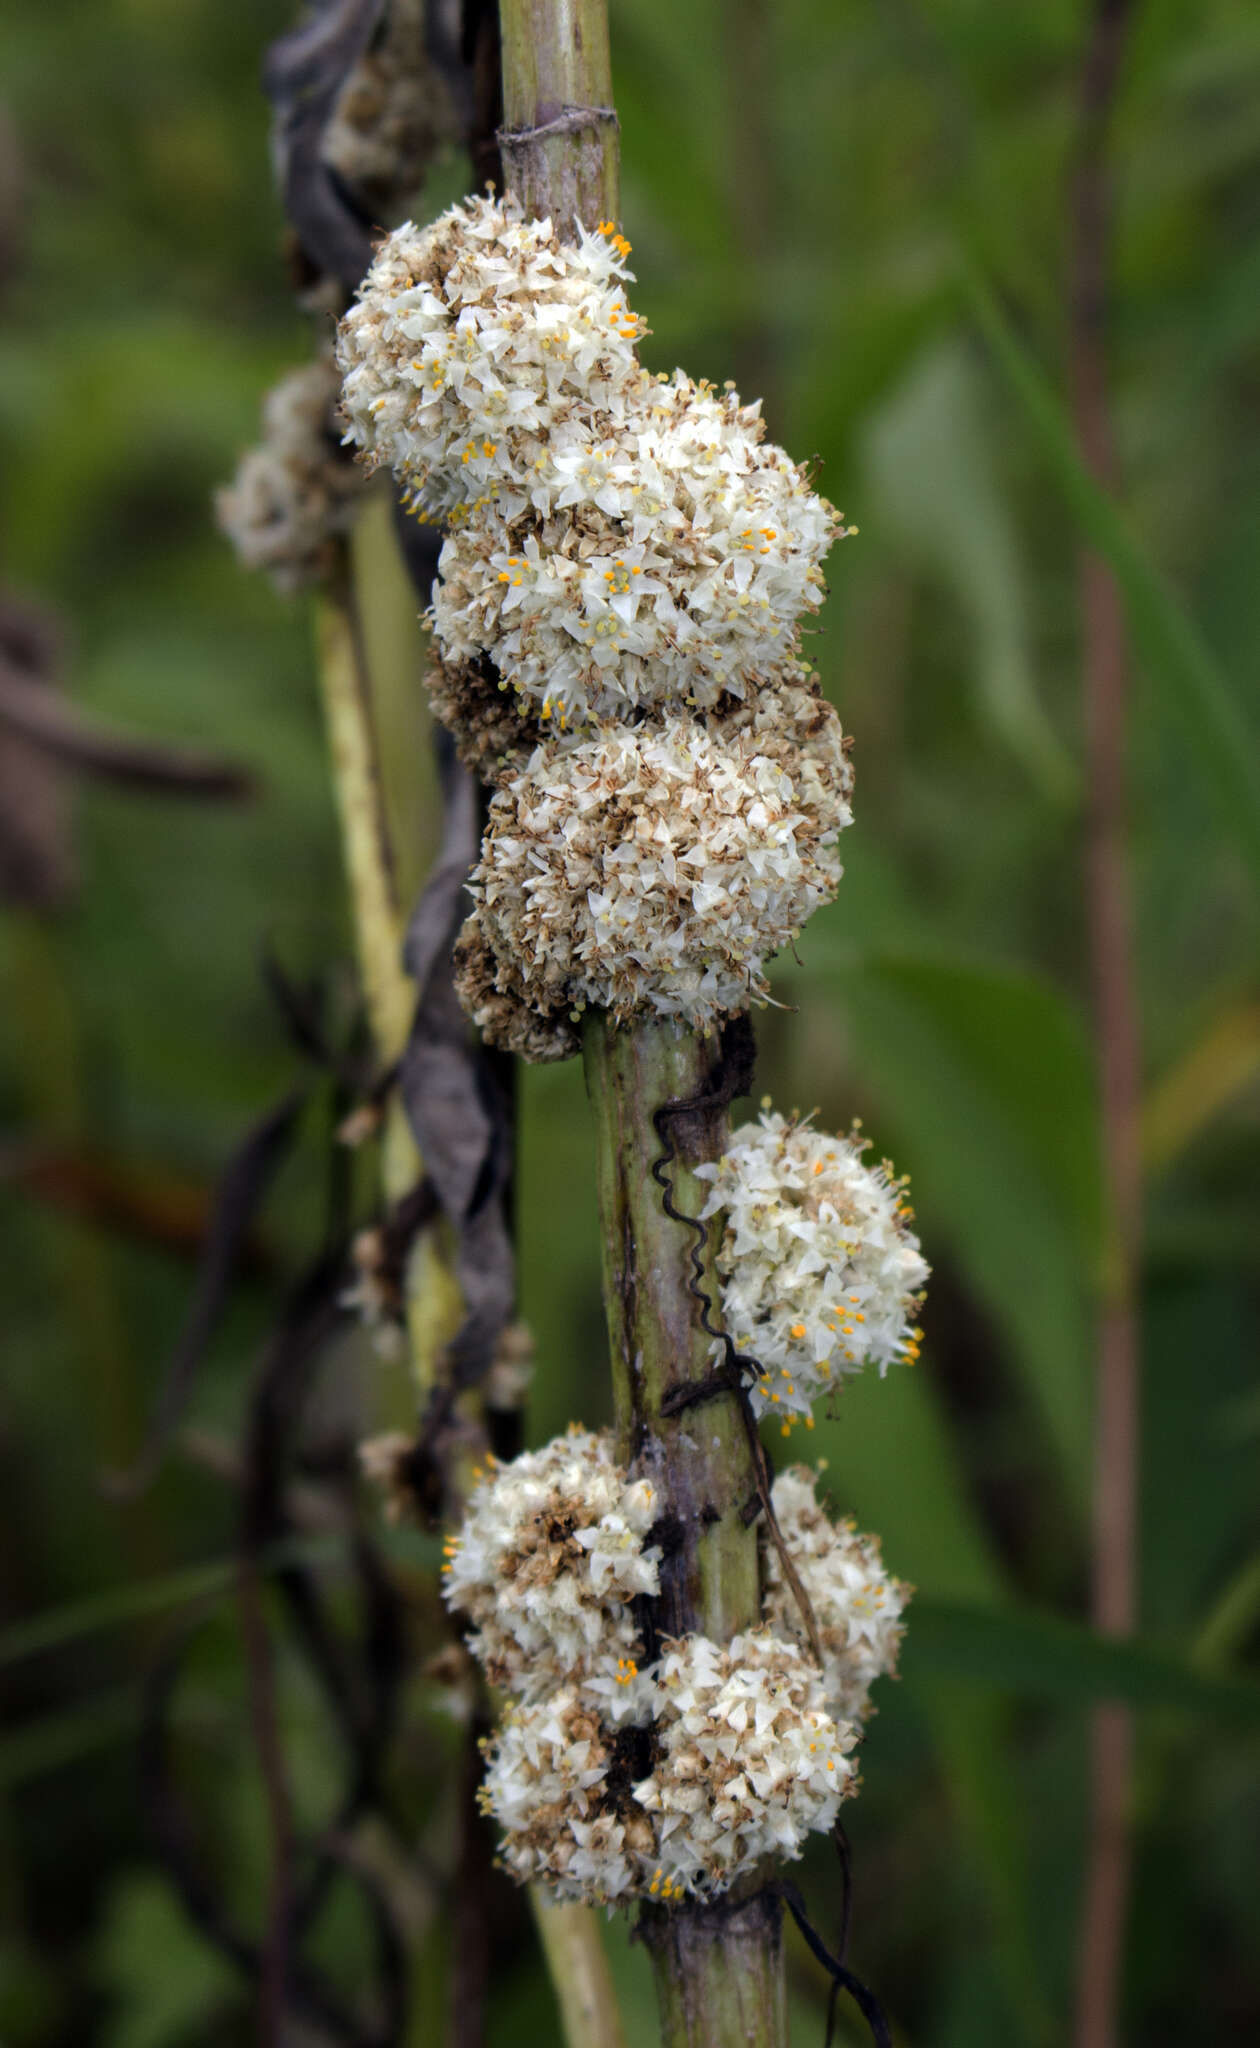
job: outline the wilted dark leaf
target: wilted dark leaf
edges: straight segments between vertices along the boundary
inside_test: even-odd
[[[184,1329],[164,1372],[146,1446],[130,1471],[109,1478],[109,1491],[127,1495],[140,1491],[152,1478],[181,1415],[199,1365],[220,1318],[254,1216],[276,1167],[285,1153],[307,1095],[306,1088],[295,1089],[253,1126],[229,1163],[218,1189],[191,1306]]]
[[[278,183],[285,211],[308,258],[352,292],[366,271],[371,255],[371,222],[363,216],[348,190],[322,158],[322,147],[327,127],[346,79],[367,49],[382,14],[384,0],[316,0],[300,23],[270,47],[264,66],[264,87],[274,109],[273,145]]]
[[[511,1113],[488,1056],[473,1044],[451,980],[451,948],[465,913],[464,884],[479,844],[478,789],[472,777],[457,761],[448,734],[439,737],[439,766],[445,802],[443,836],[438,859],[412,916],[403,956],[419,992],[415,1020],[399,1073],[404,1103],[429,1176],[457,1236],[456,1271],[465,1301],[466,1317],[450,1348],[452,1378],[457,1385],[473,1384],[489,1366],[499,1334],[512,1314],[515,1272],[504,1204],[511,1173]]]

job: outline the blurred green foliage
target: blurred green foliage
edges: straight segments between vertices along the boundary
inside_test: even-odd
[[[839,902],[816,918],[761,1024],[764,1087],[840,1126],[856,1112],[913,1179],[921,1232],[936,1270],[922,1367],[851,1388],[815,1437],[836,1500],[882,1534],[890,1564],[921,1589],[901,1686],[885,1689],[849,1823],[858,1875],[855,1959],[914,2048],[1064,2040],[1083,1864],[1085,1706],[1109,1689],[1140,1703],[1138,1865],[1125,1984],[1128,2039],[1224,2048],[1260,2030],[1260,1745],[1250,1678],[1260,1620],[1255,1175],[1259,1060],[1249,848],[1259,642],[1260,20],[1244,0],[1140,8],[1112,136],[1118,191],[1112,388],[1126,490],[1118,511],[1083,488],[1064,432],[1066,204],[1084,13],[1054,0],[784,1],[612,0],[626,201],[652,362],[764,391],[771,433],[806,454],[862,532],[838,549],[815,658],[857,744],[859,806]],[[0,1581],[6,1617],[58,1640],[0,1639],[6,1735],[0,1747],[0,2040],[160,2048],[252,2038],[239,1984],[178,1914],[133,1796],[138,1679],[184,1601],[235,1543],[233,1490],[185,1450],[138,1502],[109,1502],[98,1475],[133,1455],[188,1288],[189,1264],[158,1243],[33,1196],[22,1166],[40,1150],[111,1163],[163,1202],[204,1193],[244,1126],[291,1078],[295,1059],[258,969],[263,946],[349,997],[348,937],[306,614],[239,573],[208,512],[274,376],[310,346],[283,279],[257,66],[288,0],[228,11],[202,0],[69,0],[5,17],[0,71],[16,148],[15,250],[0,291],[0,576],[60,616],[72,695],[99,717],[240,757],[263,781],[254,805],[218,810],[85,788],[73,809],[79,887],[56,917],[0,920],[3,1340],[0,1467],[8,1512]],[[1151,1146],[1143,1298],[1142,1647],[1102,1652],[1083,1629],[1093,1310],[1105,1238],[1086,996],[1077,550],[1084,531],[1113,554],[1139,634],[1131,745],[1146,1080],[1177,1106],[1172,1145]],[[524,1077],[520,1206],[524,1303],[541,1341],[530,1437],[608,1409],[582,1078],[572,1065]],[[260,1912],[269,1852],[233,1602],[220,1596],[198,1636],[179,1722],[215,1870],[245,1919]],[[295,1161],[267,1206],[265,1270],[242,1289],[198,1387],[195,1423],[230,1447],[278,1289],[320,1227],[318,1177]],[[423,1874],[445,1853],[454,1735],[417,1679],[406,1759]],[[501,1907],[492,2040],[555,2031],[549,1991],[521,1909]],[[316,1821],[336,1758],[304,1671],[281,1655],[278,1680],[296,1801]],[[447,1944],[415,1872],[416,2042],[440,2038]],[[616,1921],[608,1935],[635,2048],[654,2039],[646,1962]],[[352,1343],[326,1369],[324,1400],[340,1412],[373,1410],[378,1368]],[[353,1982],[369,1938],[347,1890],[318,1929],[330,1971]],[[814,2039],[823,1988],[792,1949],[797,2039]],[[824,1918],[835,1878],[819,1857],[803,1877]],[[1224,1087],[1211,1047],[1233,1047]]]

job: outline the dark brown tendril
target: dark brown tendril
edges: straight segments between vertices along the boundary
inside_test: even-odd
[[[876,2048],[893,2048],[891,2032],[881,2007],[874,1995],[847,1967],[843,1959],[843,1941],[840,1955],[832,1955],[809,1919],[802,1896],[797,1888],[787,1880],[779,1880],[766,1887],[768,1894],[783,1899],[811,1953],[831,1977],[831,1991],[828,2004],[824,2048],[831,2048],[839,1993],[846,1990],[862,2013]],[[847,1880],[844,1937],[847,1941],[848,1889]],[[841,1853],[847,1874],[847,1841]]]

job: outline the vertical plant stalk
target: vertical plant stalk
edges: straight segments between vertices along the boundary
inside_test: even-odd
[[[1092,549],[1083,549],[1079,564],[1089,794],[1087,864],[1088,915],[1104,1165],[1109,1223],[1098,1321],[1091,1616],[1100,1631],[1123,1636],[1136,1621],[1136,1537],[1139,1425],[1139,1347],[1136,1294],[1141,1198],[1139,1101],[1140,1059],[1126,769],[1129,657],[1121,595],[1110,569]],[[1080,137],[1072,193],[1072,398],[1081,453],[1097,480],[1113,489],[1118,471],[1107,394],[1106,334],[1111,198],[1106,152],[1109,125],[1131,14],[1130,0],[1096,0],[1082,77]],[[1078,1964],[1075,2048],[1114,2048],[1130,1880],[1133,1725],[1129,1710],[1110,1704],[1095,1710],[1090,1730],[1090,1809],[1088,1863]]]
[[[653,1481],[661,1501],[661,1630],[666,1634],[703,1633],[720,1643],[760,1621],[761,1595],[755,1518],[744,1513],[756,1500],[757,1480],[737,1398],[730,1392],[681,1408],[669,1396],[712,1375],[712,1349],[690,1281],[716,1298],[712,1231],[695,1276],[690,1258],[695,1235],[666,1215],[652,1169],[662,1150],[652,1113],[663,1104],[709,1093],[716,1045],[668,1021],[619,1031],[598,1011],[588,1018],[584,1045],[588,1088],[594,1116],[604,1284],[620,1455]],[[665,2048],[773,2048],[786,2040],[780,1909],[764,1892],[748,1898],[738,1891],[716,1904],[645,1909],[643,1930],[653,1956]],[[708,1191],[692,1169],[721,1155],[730,1134],[725,1109],[710,1107],[670,1119],[676,1157],[668,1168],[675,1209],[694,1216]]]
[[[506,182],[531,216],[552,218],[559,233],[571,235],[575,218],[589,228],[605,217],[616,218],[619,205],[619,166],[616,117],[613,108],[606,0],[500,0],[504,121],[499,140]]]
[[[540,1886],[531,1885],[528,1894],[543,1953],[559,2009],[563,2039],[570,2048],[625,2048],[625,2038],[594,1910],[579,1904],[554,1902]]]
[[[397,1057],[406,1041],[415,999],[401,962],[402,929],[391,846],[389,842],[371,703],[371,682],[348,559],[343,555],[326,595],[320,598],[317,628],[319,670],[356,949],[372,1035],[378,1055],[387,1063]]]
[[[669,1389],[709,1375],[712,1344],[700,1325],[701,1305],[690,1289],[692,1233],[667,1217],[650,1167],[663,1150],[651,1117],[661,1105],[706,1091],[717,1047],[672,1024],[650,1024],[618,1033],[599,1012],[587,1019],[585,1069],[595,1119],[600,1217],[616,1413],[622,1455],[635,1457],[660,1492],[667,1558],[662,1570],[662,1627],[669,1633],[704,1632],[720,1642],[761,1618],[756,1528],[742,1516],[757,1488],[737,1401],[729,1393],[667,1419],[660,1410]],[[500,140],[507,182],[531,215],[551,217],[561,233],[619,215],[619,169],[605,0],[500,0],[505,124]],[[654,1959],[665,2048],[772,2048],[786,2040],[780,1910],[776,1900],[736,1896],[717,1907],[645,1908],[644,1927]],[[676,1120],[674,1198],[677,1208],[693,1214],[705,1197],[689,1168],[722,1151],[727,1130],[724,1113],[706,1113]]]
[[[318,665],[356,949],[374,1047],[383,1066],[394,1062],[406,1044],[416,992],[402,965],[402,921],[377,748],[373,687],[348,557],[343,558],[317,608]],[[440,1353],[458,1326],[462,1311],[459,1290],[442,1247],[429,1230],[412,1253],[407,1275],[406,1316],[413,1375],[422,1394],[434,1384]],[[391,1094],[382,1134],[382,1178],[387,1202],[400,1201],[418,1181],[423,1167],[400,1102]]]

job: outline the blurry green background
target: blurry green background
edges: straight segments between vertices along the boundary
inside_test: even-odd
[[[1086,1610],[1092,1304],[1102,1233],[1085,957],[1077,520],[1056,479],[1055,425],[1035,420],[979,330],[966,267],[988,276],[1058,403],[1066,386],[1066,194],[1085,14],[1049,0],[773,0],[612,0],[625,207],[651,366],[736,380],[862,532],[837,550],[815,659],[855,741],[859,801],[839,901],[813,921],[763,1020],[761,1086],[841,1127],[856,1113],[910,1176],[934,1279],[922,1366],[854,1386],[815,1437],[835,1500],[881,1533],[890,1566],[917,1586],[900,1686],[884,1686],[849,1824],[857,1873],[854,1959],[914,2048],[1051,2043],[1066,2039],[1084,1852],[1086,1713],[1104,1683],[1140,1698],[1136,1874],[1124,1987],[1127,2040],[1224,2048],[1260,2033],[1260,1718],[1242,1674],[1260,1631],[1256,1250],[1260,1036],[1251,879],[1176,640],[1156,607],[1135,680],[1132,735],[1148,1182],[1143,1288],[1141,1654],[1102,1666],[1073,1627]],[[0,1488],[0,1700],[0,2041],[161,2048],[252,2038],[243,1991],[172,1903],[134,1797],[139,1680],[177,1614],[184,1568],[231,1556],[237,1506],[219,1467],[240,1433],[250,1370],[280,1293],[319,1229],[319,1178],[300,1157],[284,1170],[261,1226],[262,1252],[200,1379],[187,1436],[140,1501],[107,1500],[99,1474],[133,1455],[191,1284],[191,1258],[153,1237],[153,1216],[199,1218],[218,1169],[297,1063],[258,967],[265,943],[300,977],[351,972],[307,611],[240,572],[213,527],[209,496],[253,436],[263,389],[310,346],[283,277],[258,64],[287,1],[65,0],[8,14],[0,33],[7,126],[0,191],[10,249],[0,305],[0,582],[59,614],[72,696],[102,720],[211,746],[254,767],[262,793],[244,809],[84,789],[72,805],[78,887],[55,916],[0,912]],[[1114,129],[1117,217],[1112,389],[1130,526],[1254,731],[1260,628],[1260,15],[1244,0],[1139,7]],[[529,1440],[608,1412],[582,1075],[574,1063],[524,1077],[521,1202],[523,1303],[541,1342]],[[214,1607],[184,1692],[180,1735],[217,1875],[247,1921],[261,1911],[268,1841],[247,1723],[236,1609]],[[492,2041],[551,2038],[555,2018],[526,1920],[507,1902],[495,1966]],[[281,1702],[300,1811],[320,1815],[333,1740],[299,1671],[280,1664]],[[416,1682],[409,1771],[425,1856],[442,1858],[444,1723]],[[414,2040],[440,2040],[444,1935],[421,1899]],[[352,1985],[367,1952],[352,1900],[334,1901],[318,1936],[331,1972]],[[635,2047],[654,2039],[646,1962],[610,1927]],[[355,1342],[329,1368],[327,1402],[373,1406],[374,1359]],[[793,1948],[798,2040],[821,2038],[821,1987]],[[822,1923],[835,1905],[834,1866],[820,1854],[802,1880]],[[84,1210],[83,1180],[114,1190],[106,1221]],[[432,188],[444,203],[466,176],[453,156]],[[39,1194],[32,1161],[69,1162]],[[20,1629],[52,1617],[38,1655]]]

